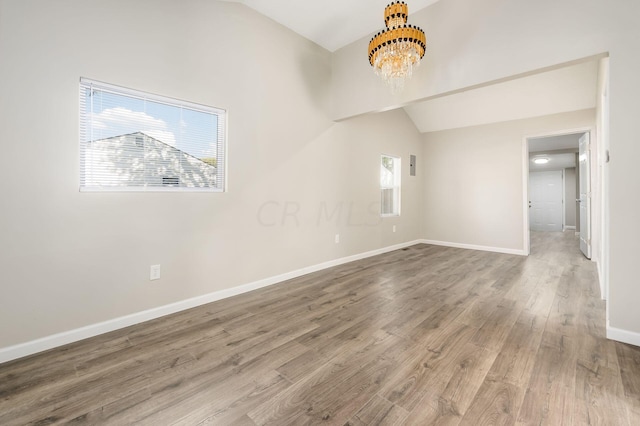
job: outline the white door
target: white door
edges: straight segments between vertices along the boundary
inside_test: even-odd
[[[580,193],[579,197],[580,219],[580,249],[587,258],[591,259],[591,246],[590,213],[591,206],[590,181],[590,137],[589,133],[585,133],[579,140],[579,189]]]
[[[563,228],[563,180],[562,171],[545,171],[543,172],[531,172],[529,177],[530,215],[530,230],[535,231],[553,231],[560,232]]]

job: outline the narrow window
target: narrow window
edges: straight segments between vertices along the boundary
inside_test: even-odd
[[[226,112],[220,109],[177,100],[81,78],[80,85],[80,190],[135,191],[177,191],[184,190],[224,191],[225,139]]]
[[[381,155],[381,160],[380,184],[381,188],[381,216],[399,216],[400,212],[401,164],[400,158],[385,155]]]

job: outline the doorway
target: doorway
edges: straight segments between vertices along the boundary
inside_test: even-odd
[[[586,129],[526,138],[526,159],[528,180],[526,185],[527,197],[526,226],[525,239],[530,252],[531,232],[574,232],[581,237],[577,241],[585,257],[590,258],[591,254],[590,241],[591,230],[590,217],[590,193],[589,186],[590,180],[589,151],[590,129]]]

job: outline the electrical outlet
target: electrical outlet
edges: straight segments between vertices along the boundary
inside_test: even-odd
[[[159,280],[161,276],[161,265],[157,264],[159,265],[151,265],[150,268],[150,280]]]
[[[340,236],[339,234],[335,234],[335,242],[336,244],[340,242]]]
[[[396,224],[395,226],[394,224],[392,229],[395,234],[396,231]]]

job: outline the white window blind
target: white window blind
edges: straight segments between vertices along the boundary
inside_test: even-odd
[[[380,182],[381,190],[381,216],[396,216],[400,215],[400,187],[401,183],[400,162],[400,158],[385,155],[381,155],[381,160]]]
[[[80,82],[80,190],[141,191],[169,191],[190,190],[223,191],[225,182],[225,141],[226,111],[219,109],[141,92],[82,78]]]

